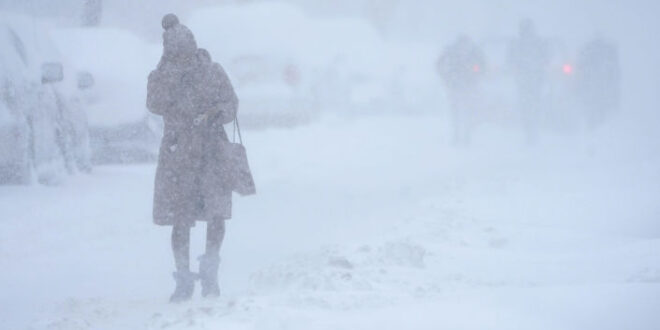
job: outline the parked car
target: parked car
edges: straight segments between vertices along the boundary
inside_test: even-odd
[[[330,18],[312,17],[295,5],[278,2],[256,2],[237,5],[227,5],[196,10],[182,20],[195,34],[199,47],[207,48],[216,61],[223,65],[234,83],[241,103],[239,113],[241,123],[248,127],[287,126],[302,124],[313,120],[323,112],[354,114],[393,112],[409,113],[414,106],[421,108],[436,92],[423,87],[433,78],[424,65],[425,60],[431,62],[430,55],[420,55],[420,45],[387,43],[372,25],[360,18]],[[420,83],[420,74],[425,81]]]
[[[273,126],[291,126],[307,123],[318,115],[318,107],[311,89],[315,77],[313,74],[316,63],[310,63],[311,56],[306,56],[304,51],[310,48],[308,41],[313,28],[311,21],[300,9],[293,5],[282,3],[254,3],[242,5],[229,5],[199,9],[182,20],[195,34],[199,47],[208,49],[214,60],[222,65],[230,77],[240,100],[239,118],[243,127],[250,128],[259,128]]]
[[[89,121],[91,154],[93,164],[128,163],[154,161],[157,157],[160,138],[162,134],[162,121],[157,117],[149,113],[146,108],[146,77],[158,62],[161,50],[161,45],[147,43],[129,31],[111,28],[70,28],[53,31],[51,35],[60,50],[80,68],[84,70],[78,74]]]
[[[62,181],[67,174],[90,170],[88,129],[86,117],[75,86],[75,78],[68,74],[73,71],[66,63],[40,25],[28,18],[0,12],[0,46],[3,50],[0,54],[0,184],[26,184],[36,181],[46,184],[56,184]]]
[[[227,65],[232,73],[232,83],[239,93],[241,102],[241,125],[254,128],[272,126],[292,126],[310,121],[312,117],[312,105],[308,95],[304,95],[303,87],[301,85],[301,73],[294,61],[259,55],[244,55],[233,58]]]

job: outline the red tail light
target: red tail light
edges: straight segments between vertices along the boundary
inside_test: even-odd
[[[476,73],[480,72],[481,70],[480,66],[477,64],[476,64],[472,66],[472,71]]]
[[[563,73],[567,75],[569,75],[573,73],[573,67],[569,64],[564,64],[562,68]]]

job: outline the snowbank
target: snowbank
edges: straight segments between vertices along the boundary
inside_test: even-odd
[[[92,177],[81,177],[56,190],[40,187],[0,189],[0,208],[6,211],[5,230],[0,233],[0,266],[6,270],[0,277],[6,285],[2,315],[12,324],[29,324],[36,329],[194,328],[377,329],[436,329],[439,325],[463,329],[649,329],[659,321],[653,308],[660,303],[660,273],[658,217],[657,155],[646,153],[653,147],[612,128],[580,143],[560,138],[546,141],[537,151],[524,148],[515,134],[483,131],[470,150],[448,148],[442,117],[371,117],[353,121],[329,118],[306,128],[253,132],[245,136],[259,192],[258,196],[235,199],[234,219],[230,220],[221,269],[222,299],[209,301],[196,298],[189,304],[170,305],[165,301],[173,284],[169,274],[172,269],[168,230],[151,225],[150,212],[154,166],[99,168]],[[193,256],[202,251],[203,229],[194,230]],[[34,269],[49,269],[48,277]],[[38,234],[39,241],[23,239]],[[35,313],[35,304],[44,308]]]

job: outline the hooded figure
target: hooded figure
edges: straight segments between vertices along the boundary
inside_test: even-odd
[[[220,247],[224,234],[224,220],[231,218],[231,188],[228,184],[226,167],[227,159],[225,152],[229,143],[223,125],[235,119],[238,101],[228,77],[220,65],[213,63],[207,51],[198,49],[192,32],[178,21],[176,15],[168,14],[163,19],[163,55],[156,69],[149,74],[147,92],[147,107],[150,111],[163,117],[164,123],[164,134],[161,144],[155,182],[153,210],[153,218],[155,225],[173,225],[172,244],[177,271],[175,275],[177,287],[170,301],[182,301],[190,298],[194,289],[194,280],[197,276],[189,271],[189,243],[190,229],[198,221],[207,221],[207,236],[206,253],[201,259],[200,267],[203,295],[219,295],[217,280]]]
[[[576,66],[580,69],[576,71],[576,89],[579,99],[585,108],[589,126],[592,128],[596,127],[604,122],[606,118],[618,109],[620,104],[620,90],[621,70],[619,60],[618,48],[615,44],[602,38],[596,38],[586,43],[579,51]]]
[[[481,96],[479,85],[483,77],[482,72],[485,65],[485,57],[480,47],[466,35],[461,35],[453,43],[446,47],[437,63],[437,71],[444,80],[452,111],[453,137],[453,143],[458,146],[465,146],[469,144],[472,124],[479,109],[479,100]]]
[[[543,101],[542,98],[547,79],[547,71],[550,60],[550,51],[548,41],[537,33],[534,23],[531,19],[523,19],[519,25],[519,36],[510,42],[508,53],[508,64],[513,74],[517,87],[518,101],[524,127],[527,143],[531,145],[536,143],[540,118],[540,113]]]

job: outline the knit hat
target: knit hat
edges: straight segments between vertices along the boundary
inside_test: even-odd
[[[162,28],[166,30],[178,24],[179,24],[179,22],[178,17],[174,14],[170,13],[170,14],[165,15],[162,20]]]
[[[173,14],[166,14],[162,20],[162,25],[165,30],[163,33],[163,56],[170,58],[188,58],[194,56],[197,50],[197,45],[193,33],[185,26],[179,23],[177,16]]]

